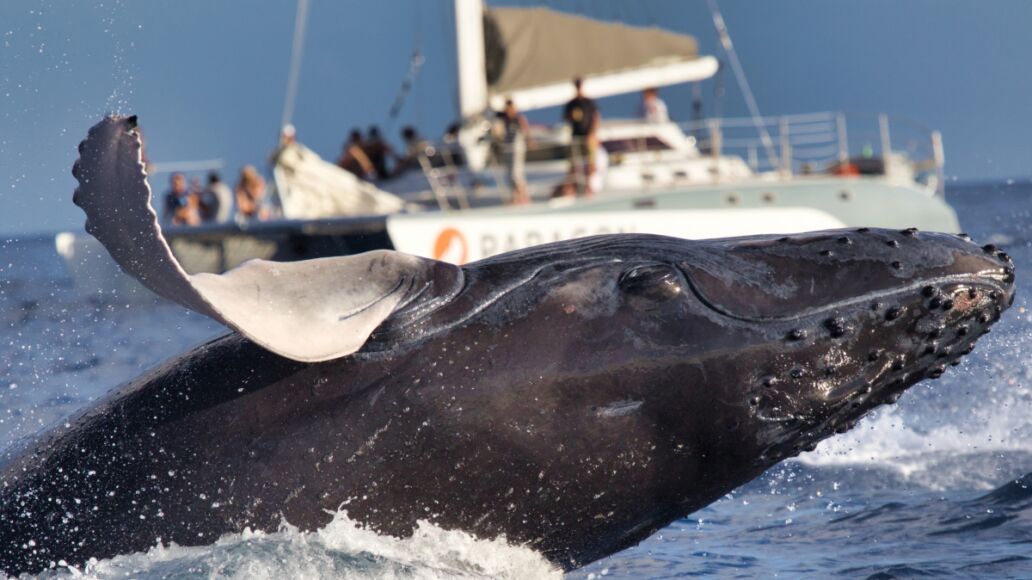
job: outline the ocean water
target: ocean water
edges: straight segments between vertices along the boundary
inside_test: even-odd
[[[949,196],[968,232],[981,242],[997,243],[1013,256],[1017,266],[1018,294],[1014,307],[965,361],[934,383],[915,386],[894,406],[881,409],[850,432],[822,443],[815,451],[781,465],[710,506],[676,522],[639,545],[567,575],[571,578],[621,578],[703,576],[726,578],[910,578],[915,577],[1032,578],[1032,348],[1032,312],[1026,291],[1032,278],[1032,182],[955,186]],[[207,319],[166,303],[120,295],[80,296],[46,236],[0,241],[0,449],[49,426],[147,368],[224,330]],[[276,533],[248,532],[226,536],[212,546],[156,548],[74,569],[57,565],[45,577],[83,576],[101,578],[259,578],[312,577],[395,578],[535,578],[563,576],[533,551],[498,540],[490,542],[425,525],[407,540],[381,536],[362,529],[341,513],[325,528],[307,534],[285,525]]]

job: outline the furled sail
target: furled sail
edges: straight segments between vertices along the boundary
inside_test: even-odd
[[[406,208],[405,201],[385,191],[324,160],[302,144],[294,142],[280,148],[273,156],[275,181],[285,217],[289,219],[316,219],[358,215],[373,215],[395,213]]]
[[[653,27],[640,27],[601,21],[542,8],[491,8],[485,11],[484,36],[487,80],[491,107],[499,110],[507,97],[513,98],[519,108],[526,110],[558,105],[572,98],[574,93],[571,80],[576,77],[584,77],[586,91],[592,98],[631,92],[647,88],[706,79],[716,73],[719,63],[711,56],[699,56],[696,39],[688,35],[679,34]]]

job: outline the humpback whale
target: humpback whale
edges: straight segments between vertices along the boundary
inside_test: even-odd
[[[936,378],[967,353],[1013,301],[1014,267],[1006,254],[955,235],[866,229],[700,241],[645,235],[608,235],[556,243],[501,255],[461,267],[387,251],[286,264],[254,261],[224,275],[186,275],[167,248],[152,210],[134,117],[108,117],[94,127],[80,148],[75,201],[87,214],[87,226],[125,270],[159,294],[224,323],[233,331],[163,363],[27,445],[4,452],[0,466],[0,569],[10,574],[38,571],[59,560],[73,565],[165,544],[200,545],[245,528],[275,530],[283,520],[306,530],[324,526],[338,509],[378,533],[407,536],[421,519],[442,527],[531,547],[568,570],[638,543],[660,528],[714,501],[778,463],[849,427],[920,380]]]

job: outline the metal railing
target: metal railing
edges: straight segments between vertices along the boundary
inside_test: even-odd
[[[944,161],[941,134],[917,123],[896,119],[891,122],[886,114],[823,112],[807,114],[748,118],[706,119],[680,125],[686,134],[693,136],[702,152],[717,157],[721,155],[737,155],[745,159],[755,172],[776,172],[786,179],[802,174],[853,172],[890,175],[901,161],[912,169],[915,179],[932,187],[941,194],[944,186],[943,165]],[[774,146],[766,146],[759,133],[757,122],[767,131]]]
[[[922,183],[941,195],[944,187],[942,139],[939,133],[917,123],[898,119],[891,120],[884,114],[822,112],[818,113],[752,118],[713,118],[678,125],[687,137],[693,137],[700,153],[713,159],[712,180],[722,179],[717,164],[729,157],[739,157],[756,173],[776,173],[782,180],[811,175],[879,175]],[[466,209],[485,183],[476,180],[463,161],[463,151],[456,142],[440,142],[429,146],[420,157],[420,163],[438,205],[445,210]],[[559,161],[569,162],[582,148],[571,146],[568,135],[561,141],[537,142],[526,150],[526,162]],[[529,183],[530,196],[538,198],[586,190],[584,171],[572,171],[556,184]],[[511,189],[506,171],[506,143],[491,142],[486,171],[498,189]],[[640,146],[632,151],[610,153],[610,156],[649,151],[649,137],[642,137]],[[574,159],[572,165],[580,166],[584,160]],[[765,141],[760,134],[763,129],[770,140]]]
[[[471,198],[476,198],[483,189],[508,192],[510,200],[514,198],[513,184],[510,179],[507,156],[510,152],[510,144],[491,141],[485,172],[470,172],[466,166],[461,147],[455,142],[443,141],[427,145],[418,157],[419,163],[437,205],[444,211],[465,210],[471,207]],[[546,161],[559,161],[570,163],[580,169],[570,172],[556,183],[544,183],[524,178],[527,190],[531,198],[544,199],[558,195],[582,194],[587,190],[586,175],[583,166],[586,160],[581,157],[583,148],[573,147],[568,143],[536,143],[533,147],[525,146],[524,171],[527,163]],[[482,181],[487,176],[490,182]]]
[[[465,210],[470,208],[469,198],[464,181],[464,173],[461,161],[461,148],[452,143],[444,142],[438,145],[429,144],[418,154],[418,161],[435,199],[440,209],[444,211]],[[455,205],[451,205],[454,199]]]

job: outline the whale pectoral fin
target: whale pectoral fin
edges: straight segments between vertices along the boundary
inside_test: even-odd
[[[188,275],[179,264],[163,236],[156,215],[150,204],[151,193],[142,159],[142,146],[134,117],[111,117],[99,122],[79,146],[80,156],[72,172],[79,182],[73,201],[87,213],[86,229],[101,242],[119,265],[155,293],[214,319],[238,331],[273,352],[300,361],[312,362],[337,358],[357,351],[372,333],[417,286],[424,287],[445,267],[453,279],[461,279],[461,271],[456,266],[386,250],[357,255],[284,263],[254,260],[222,275],[204,274]]]
[[[86,212],[85,230],[99,240],[123,269],[157,294],[198,312],[224,322],[189,282],[188,276],[176,260],[161,232],[157,217],[150,204],[151,192],[142,158],[142,142],[136,127],[136,117],[109,116],[91,128],[87,137],[79,146],[80,155],[73,168],[73,176],[80,182],[72,201]]]
[[[437,262],[388,250],[381,250],[362,254],[285,263],[253,260],[223,275],[199,274],[190,277],[193,284],[224,321],[267,349],[292,359],[309,362],[334,359],[357,351],[374,331],[414,289],[425,284]]]

